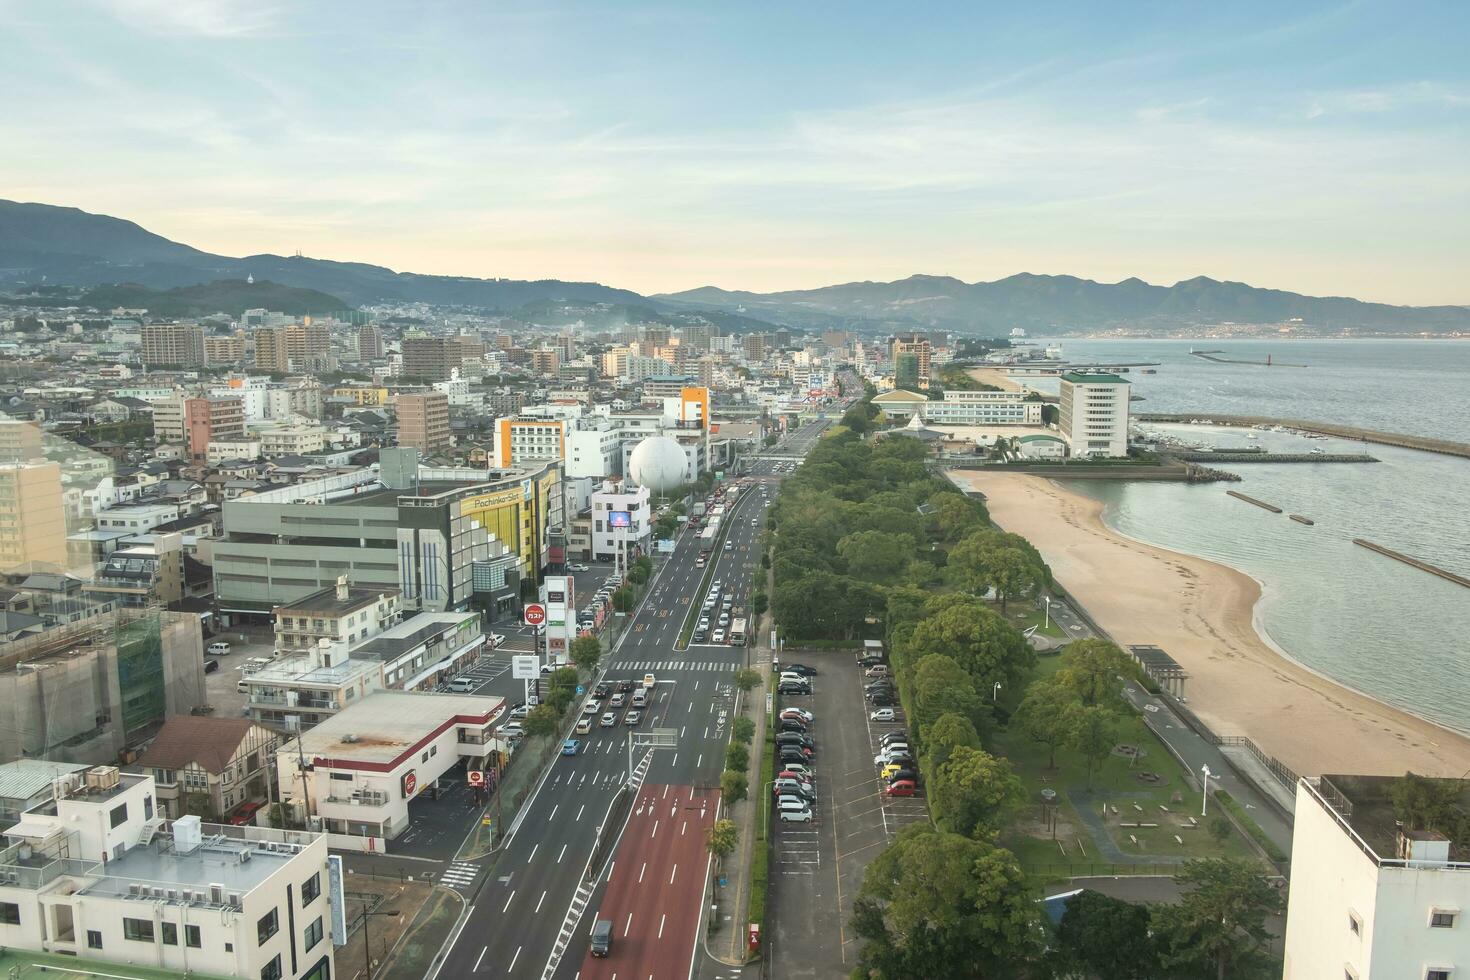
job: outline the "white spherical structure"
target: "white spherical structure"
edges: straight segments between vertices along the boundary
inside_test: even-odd
[[[636,484],[656,493],[665,493],[685,483],[686,457],[683,447],[674,439],[666,436],[652,436],[640,441],[631,454],[629,464],[629,478]]]

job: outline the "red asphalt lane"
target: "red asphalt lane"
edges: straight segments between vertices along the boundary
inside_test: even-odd
[[[611,954],[604,959],[585,954],[578,978],[588,980],[682,980],[687,977],[698,930],[709,854],[706,845],[706,829],[714,823],[718,792],[683,786],[644,784],[614,858],[613,872],[596,915],[584,917],[579,927],[580,941],[585,943],[596,919],[612,920],[614,939]]]

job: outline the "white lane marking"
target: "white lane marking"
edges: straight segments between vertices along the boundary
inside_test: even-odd
[[[533,848],[529,855],[526,863],[531,864],[539,848],[539,841]]]
[[[672,868],[670,877],[669,882],[672,885],[674,882],[677,871],[677,863],[675,863]]]
[[[539,912],[548,892],[544,890],[542,895],[538,902],[533,914]]]
[[[561,863],[562,859],[566,852],[568,844],[563,844],[563,845],[557,859],[556,858],[556,863]]]
[[[518,947],[507,969],[507,973],[512,973],[522,947]]]
[[[502,915],[507,911],[509,906],[515,895],[515,891],[513,890],[507,900],[502,910]]]
[[[652,828],[650,835],[651,838],[655,836],[658,828],[658,821],[656,820]]]
[[[625,925],[624,937],[628,936],[631,925],[632,914],[631,911],[628,915]]]
[[[644,862],[641,867],[638,882],[642,884],[646,870],[646,862]]]
[[[657,938],[661,939],[663,934],[666,915],[661,914],[660,924]]]
[[[488,946],[482,948],[481,952],[477,958],[473,968],[472,967],[472,972],[478,972],[478,970],[485,954],[488,949]]]
[[[580,823],[585,808],[585,804],[581,807],[580,807],[576,817],[576,821]]]
[[[559,809],[559,804],[554,805],[553,809],[548,817],[548,822],[550,822],[554,819],[558,809]]]

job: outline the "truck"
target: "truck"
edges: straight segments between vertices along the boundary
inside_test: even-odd
[[[700,501],[693,504],[690,509],[690,515],[694,518],[701,518],[706,514],[707,508],[704,502]]]

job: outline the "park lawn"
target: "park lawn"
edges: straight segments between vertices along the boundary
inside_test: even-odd
[[[1053,620],[1043,625],[1048,619],[1046,612],[1041,603],[1024,600],[1010,600],[1005,616],[1008,622],[1019,630],[1023,631],[1035,625],[1038,634],[1060,639],[1067,639],[1067,634]],[[998,613],[999,609],[998,604],[993,607]]]
[[[1109,864],[1134,866],[1133,873],[1148,873],[1150,865],[1171,865],[1198,858],[1219,857],[1259,859],[1235,829],[1222,845],[1207,832],[1208,819],[1199,819],[1201,799],[1172,755],[1136,715],[1120,724],[1118,741],[1139,746],[1145,754],[1131,768],[1129,758],[1111,755],[1093,775],[1089,790],[1085,759],[1071,749],[1058,749],[1056,769],[1047,769],[1048,749],[1018,733],[1002,732],[992,737],[990,751],[1008,759],[1022,781],[1028,803],[1020,818],[1002,838],[1029,873],[1044,877],[1056,874],[1069,864]],[[1041,823],[1040,792],[1047,787],[1057,791],[1059,826],[1064,827],[1065,855]],[[1096,816],[1118,854],[1104,850],[1077,810],[1083,807]],[[1138,780],[1136,772],[1156,772],[1161,780],[1152,784]],[[1157,822],[1154,828],[1121,828],[1123,822]],[[1101,812],[1104,801],[1111,807],[1105,820]],[[1198,827],[1189,827],[1190,815],[1200,822]],[[1224,812],[1213,807],[1210,817]],[[1173,839],[1176,834],[1184,841],[1182,846]],[[1129,835],[1139,838],[1136,846]]]

